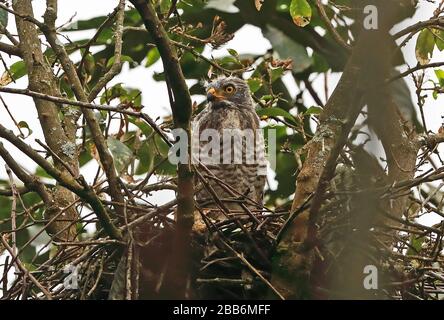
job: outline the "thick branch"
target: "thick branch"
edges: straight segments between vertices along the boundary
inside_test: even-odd
[[[16,46],[7,44],[0,42],[0,51],[4,52],[10,55],[14,55],[17,56],[22,57],[22,55],[21,50],[17,47]]]
[[[164,66],[165,72],[175,101],[171,104],[175,126],[184,129],[189,133],[192,110],[192,104],[190,94],[181,69],[178,57],[161,22],[157,16],[151,3],[141,0],[130,0],[139,12],[147,29],[151,34],[159,50]],[[179,168],[178,198],[179,202],[177,215],[179,224],[182,220],[191,227],[193,215],[193,189],[191,169],[188,165],[181,164]]]
[[[83,88],[73,63],[69,57],[64,46],[57,37],[57,34],[54,22],[57,16],[57,8],[48,6],[44,16],[46,25],[40,27],[45,36],[52,48],[58,56],[64,71],[71,85],[75,95],[78,100],[86,103],[89,102],[88,98]],[[101,130],[98,122],[91,109],[81,108],[82,112],[90,130],[99,155],[102,166],[107,177],[110,189],[110,195],[114,201],[122,203],[124,202],[124,198],[119,187],[119,180],[115,168],[113,158],[109,150],[104,136]],[[121,207],[116,207],[116,210],[119,215],[123,216],[123,211]]]
[[[189,149],[191,136],[190,131],[190,124],[192,112],[192,104],[190,94],[177,55],[166,31],[157,15],[151,2],[142,0],[131,0],[132,4],[134,5],[141,16],[145,26],[151,35],[158,49],[162,59],[167,81],[168,88],[170,95],[171,105],[174,122],[176,128],[181,128],[187,131],[188,135],[188,143]],[[171,267],[169,271],[169,275],[167,280],[166,291],[169,296],[183,297],[187,295],[186,281],[189,275],[189,246],[191,230],[194,220],[194,192],[193,175],[190,163],[178,165],[178,191],[177,196],[178,206],[176,214],[176,218],[177,226],[172,255]]]
[[[43,54],[39,37],[36,27],[33,23],[39,23],[33,17],[32,5],[30,0],[20,0],[14,2],[13,6],[16,17],[17,30],[20,41],[20,50],[28,72],[29,86],[31,90],[41,93],[48,94],[54,96],[60,96],[58,85],[51,68]],[[78,162],[74,152],[70,153],[65,150],[75,149],[75,136],[68,137],[62,125],[59,115],[59,111],[56,104],[47,100],[34,99],[39,119],[45,138],[46,143],[54,152],[59,158],[53,160],[57,169],[62,171],[66,170],[59,159],[68,164],[74,172],[78,172]],[[45,212],[49,218],[53,215],[57,215],[57,212],[73,201],[74,195],[63,188],[57,187],[54,193],[55,205]],[[66,221],[56,221],[50,231],[56,233],[60,230],[65,229]],[[74,240],[76,231],[74,226],[62,235],[66,240]],[[71,208],[66,214],[67,219],[73,221],[77,220],[78,214],[75,208]]]
[[[192,112],[192,103],[188,88],[184,78],[176,52],[174,50],[169,37],[150,2],[142,0],[131,0],[141,16],[145,26],[152,36],[154,41],[157,46],[161,56],[166,74],[167,74],[169,81],[175,100],[175,104],[172,108],[173,116],[177,127],[187,128]]]
[[[388,32],[396,20],[397,12],[392,3],[384,6],[380,29],[374,31],[362,30],[338,85],[326,105],[320,117],[320,123],[312,140],[305,146],[306,158],[302,168],[297,178],[296,190],[292,208],[292,213],[303,204],[309,197],[314,196],[309,210],[305,210],[297,216],[286,232],[282,235],[282,239],[277,248],[273,278],[273,283],[281,292],[285,292],[287,298],[303,298],[312,297],[312,292],[310,275],[314,262],[313,249],[317,244],[317,238],[316,219],[320,208],[324,201],[327,188],[334,174],[338,157],[346,142],[351,128],[354,124],[363,105],[367,104],[369,109],[378,111],[378,99],[384,91],[385,81],[390,71],[390,44],[391,37]],[[357,261],[356,266],[350,266],[350,270],[355,270],[361,265]],[[364,217],[370,221],[371,217]]]

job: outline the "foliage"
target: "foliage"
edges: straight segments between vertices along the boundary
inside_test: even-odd
[[[260,272],[239,260],[214,265],[199,274],[196,297],[262,298],[274,288],[261,278],[262,272],[270,275],[276,240],[294,219],[294,197],[297,177],[308,155],[305,151],[318,136],[315,127],[322,119],[327,103],[324,93],[313,87],[314,79],[343,71],[351,53],[336,38],[353,47],[363,31],[357,26],[352,0],[331,1],[323,7],[328,19],[321,15],[316,0],[239,0],[234,2],[238,12],[228,12],[222,2],[195,0],[170,1],[159,0],[152,2],[177,54],[184,78],[194,84],[188,89],[194,100],[205,94],[202,80],[229,74],[243,77],[248,83],[266,134],[267,130],[276,130],[276,166],[273,186],[266,188],[263,207],[254,209],[269,215],[269,219],[262,216],[263,228],[257,228],[257,222],[245,218],[215,226],[208,221],[202,221],[212,233],[203,235],[199,231],[190,243],[195,250],[194,272],[204,264],[233,259],[244,254]],[[37,192],[28,190],[25,181],[17,182],[20,192],[10,195],[14,190],[8,178],[0,182],[0,230],[4,241],[11,241],[5,235],[17,234],[16,245],[21,263],[31,270],[43,271],[34,275],[49,287],[63,281],[61,270],[71,258],[76,260],[86,274],[82,281],[84,291],[54,290],[53,298],[106,298],[113,279],[108,274],[115,271],[122,252],[132,259],[140,259],[147,270],[144,280],[148,283],[147,288],[156,288],[166,260],[176,226],[172,218],[176,208],[174,200],[163,206],[150,201],[157,192],[178,189],[176,168],[167,161],[170,141],[168,137],[174,122],[170,117],[152,120],[148,109],[143,104],[142,88],[132,88],[121,82],[103,86],[98,96],[87,102],[81,100],[56,48],[50,43],[43,53],[45,60],[56,78],[57,88],[42,93],[53,97],[58,90],[60,98],[87,103],[92,102],[93,116],[105,138],[120,184],[117,188],[123,195],[125,205],[116,203],[105,173],[107,164],[97,143],[97,134],[83,115],[75,118],[74,156],[81,174],[92,162],[97,168],[97,175],[87,188],[79,177],[72,176],[79,188],[68,188],[80,200],[69,203],[81,217],[73,223],[78,233],[75,241],[84,242],[85,246],[70,246],[71,239],[53,237],[41,243],[36,233],[46,234],[50,209]],[[163,58],[150,30],[146,30],[138,11],[127,3],[122,25],[122,50],[116,54],[118,8],[111,14],[107,13],[91,19],[75,21],[59,30],[65,38],[80,30],[93,30],[95,37],[67,42],[62,45],[69,55],[83,57],[73,64],[86,97],[118,63],[131,69],[142,68],[158,82],[168,81],[166,72],[154,73],[153,69]],[[432,199],[442,197],[438,189],[434,195],[418,182],[417,187],[427,194],[421,199],[409,189],[396,191],[408,192],[413,200],[409,202],[409,209],[424,199],[423,206],[411,216],[403,215],[408,224],[397,227],[405,233],[400,233],[391,256],[381,258],[380,265],[388,264],[393,281],[406,281],[417,276],[423,282],[409,286],[392,288],[386,295],[396,298],[413,296],[429,299],[438,298],[429,287],[435,285],[442,296],[443,283],[425,271],[433,263],[442,263],[442,224],[427,228],[415,220],[424,211],[440,211],[441,203]],[[415,51],[419,68],[405,75],[390,69],[391,77],[402,78],[392,82],[389,91],[401,111],[404,120],[417,127],[410,130],[420,132],[425,123],[420,124],[404,77],[427,68],[436,49],[442,52],[444,45],[442,28],[430,24],[403,34],[418,34]],[[343,240],[337,229],[352,235],[353,223],[342,225],[336,221],[354,221],[346,206],[357,207],[345,194],[362,185],[365,175],[356,174],[352,184],[328,194],[319,225],[328,241],[326,257],[337,253],[340,261],[344,258],[335,237]],[[244,25],[257,26],[273,48],[262,54],[240,53],[229,42]],[[350,139],[337,161],[358,173],[355,151],[359,143],[355,139],[361,129],[358,125],[351,131]],[[24,56],[8,67],[1,79],[2,88],[29,74]],[[110,220],[125,236],[115,240],[108,234],[91,196],[90,189],[111,216]],[[39,163],[32,175],[39,178],[52,195],[58,187],[67,186]],[[435,69],[436,80],[431,80],[434,99],[443,93],[444,70]],[[25,122],[18,122],[14,131],[20,131],[19,139],[31,145],[30,136],[34,130]],[[220,284],[215,280],[219,272],[240,281],[240,287],[229,282]],[[59,120],[70,119],[78,105],[59,110]],[[18,283],[14,283],[3,298],[18,298],[21,293]],[[140,297],[156,298],[169,292],[146,291],[140,290]],[[25,298],[42,298],[42,292],[34,285]],[[61,161],[45,148],[52,164],[62,171]],[[213,58],[210,52],[221,47],[227,52],[224,56]],[[424,153],[431,156],[437,141],[423,147]],[[128,211],[131,221],[142,219],[128,234]],[[8,14],[2,9],[0,13],[0,23],[6,27]],[[267,248],[264,259],[255,251],[258,244]],[[12,232],[12,211],[18,213],[15,222],[19,231]],[[143,255],[128,255],[132,248],[144,248]],[[419,84],[418,104],[422,113],[421,80]],[[194,106],[194,116],[205,106],[203,102]],[[396,197],[388,191],[374,197]],[[393,67],[404,65],[404,60],[396,60]],[[332,262],[332,271],[342,271]],[[48,271],[46,264],[52,265],[56,271]],[[442,17],[442,5],[435,15]],[[227,238],[217,238],[222,230]],[[237,222],[246,226],[242,233]],[[420,265],[408,267],[414,260]],[[296,85],[300,92],[291,92]],[[333,36],[330,23],[335,24]],[[151,177],[157,177],[157,182],[152,183]],[[50,40],[45,32],[45,44]],[[430,181],[438,178],[429,174]],[[65,157],[69,153],[65,143]],[[13,210],[13,199],[18,203]],[[443,273],[441,264],[437,272]]]

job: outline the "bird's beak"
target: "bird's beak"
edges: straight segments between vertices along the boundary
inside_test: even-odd
[[[207,100],[210,102],[223,100],[224,98],[224,97],[218,94],[215,88],[211,87],[207,92]]]

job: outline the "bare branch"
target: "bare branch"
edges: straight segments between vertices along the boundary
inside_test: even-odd
[[[118,8],[114,38],[115,47],[114,54],[114,62],[110,69],[98,82],[91,90],[88,96],[88,101],[93,101],[103,88],[121,71],[122,65],[121,57],[122,55],[122,45],[123,25],[125,13],[125,6],[126,0],[120,0]]]

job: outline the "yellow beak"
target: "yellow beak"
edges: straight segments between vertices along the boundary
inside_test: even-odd
[[[218,94],[218,93],[215,88],[211,87],[207,92],[207,100],[211,102],[212,101],[216,101],[223,100],[225,97],[222,95]]]

